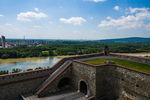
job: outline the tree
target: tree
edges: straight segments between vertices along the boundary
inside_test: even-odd
[[[9,58],[9,55],[7,54],[2,54],[1,58],[4,59]]]
[[[0,75],[4,74],[8,74],[10,72],[7,70],[2,70],[4,71],[0,71]]]

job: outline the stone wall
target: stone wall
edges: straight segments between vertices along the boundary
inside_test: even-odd
[[[38,97],[43,97],[52,95],[52,94],[60,91],[58,87],[58,85],[61,79],[65,78],[69,78],[71,82],[72,80],[72,72],[71,68],[72,70],[71,66],[73,65],[69,65],[69,67],[57,77],[56,78],[53,82],[48,85],[44,90],[39,93],[41,94],[38,94]],[[70,83],[70,85],[71,85],[71,84]]]
[[[116,57],[116,58],[128,60],[137,62],[146,64],[150,64],[150,58],[146,57],[133,56],[129,55],[125,55],[117,53],[110,53],[110,56]]]
[[[117,100],[115,99],[122,100],[149,100],[150,98],[150,74],[140,72],[135,70],[120,66],[114,65],[106,65],[96,66],[77,61],[74,60],[72,64],[64,73],[57,77],[57,79],[43,91],[44,92],[40,94],[40,96],[44,96],[50,94],[50,93],[58,91],[57,85],[62,78],[67,77],[71,79],[71,84],[74,89],[79,90],[80,85],[80,81],[84,81],[87,85],[88,89],[88,95],[91,96],[95,96],[97,100]],[[47,79],[49,75],[53,72],[61,65],[66,61],[70,59],[79,59],[83,58],[94,57],[103,55],[102,53],[99,53],[95,54],[90,54],[73,57],[70,57],[64,58],[57,62],[55,65],[48,69],[43,69],[25,72],[16,73],[12,74],[4,75],[0,75],[0,100],[5,100],[15,98],[21,94],[23,94],[34,93],[37,88]],[[130,60],[147,64],[150,64],[150,59],[148,58],[129,56],[111,53],[110,56],[116,57],[120,59]]]
[[[114,73],[116,73],[115,69],[114,67],[104,66],[100,66],[98,67],[97,65],[96,70],[96,100],[117,100],[116,98],[118,97],[119,93],[118,93],[120,88],[118,83],[119,83],[117,79],[114,77]]]
[[[100,66],[97,66],[97,70],[96,85],[97,83],[96,98],[99,100],[149,100],[150,98],[150,74],[147,74],[136,71],[125,67],[114,65],[104,65]]]
[[[98,66],[93,65],[85,63],[78,61],[74,61],[73,64],[72,69],[73,85],[77,91],[79,88],[79,82],[80,80],[84,80],[87,82],[91,95],[94,95],[96,99],[97,100],[150,100],[150,74],[142,72],[136,70],[121,66],[117,65],[106,64]]]
[[[15,98],[22,94],[34,93],[37,88],[38,87],[47,79],[49,75],[53,72],[66,61],[70,59],[77,59],[91,57],[102,55],[102,53],[97,53],[93,54],[87,54],[78,56],[68,57],[60,59],[57,63],[50,68],[48,69],[43,69],[31,71],[25,72],[21,72],[12,74],[0,75],[0,100],[5,100]]]
[[[117,74],[114,73],[115,76],[113,77],[116,77],[118,79],[120,86],[121,91],[120,92],[120,99],[121,97],[130,98],[130,100],[149,100],[150,98],[150,74],[147,74],[132,70],[133,69],[128,69],[121,66],[113,66],[117,68],[116,69]]]
[[[96,68],[93,67],[87,64],[82,64],[82,62],[74,61],[72,64],[72,73],[73,81],[72,79],[73,87],[77,90],[79,90],[80,85],[80,81],[84,81],[87,85],[88,89],[88,95],[91,96],[95,96],[96,94],[96,84],[95,86],[96,82],[96,78],[95,80],[96,76]]]
[[[34,94],[35,90],[49,77],[49,75],[53,72],[67,60],[70,58],[63,58],[61,59],[57,62],[57,63],[52,66],[51,67],[51,68],[35,70],[31,71],[15,73],[10,74],[0,75],[0,100],[6,100],[18,97],[20,95],[28,94],[30,93]]]
[[[52,72],[52,69],[40,69],[38,70],[30,71],[26,72],[22,72],[10,74],[4,75],[0,75],[0,100],[6,100],[10,99],[15,98],[22,94],[33,93],[34,93],[34,90],[43,82],[44,82]]]

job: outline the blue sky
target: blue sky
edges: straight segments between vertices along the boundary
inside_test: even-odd
[[[117,38],[130,37],[150,37],[150,0],[0,0],[0,35],[4,35],[8,38],[22,38],[25,36],[26,38],[43,39],[88,39],[92,40],[103,39]]]

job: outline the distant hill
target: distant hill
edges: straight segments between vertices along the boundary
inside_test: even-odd
[[[115,42],[128,43],[140,43],[138,42],[142,43],[140,42],[145,43],[150,43],[150,38],[134,37],[130,37],[128,38],[123,38],[113,39],[109,39],[99,40],[97,41],[104,42],[114,42],[117,43]]]

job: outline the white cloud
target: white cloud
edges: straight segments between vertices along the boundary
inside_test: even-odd
[[[48,16],[44,13],[40,12],[35,12],[29,11],[27,12],[22,12],[17,15],[17,20],[27,22],[31,22],[32,20],[39,19],[47,17]],[[35,8],[36,11],[39,11],[38,8]]]
[[[107,20],[100,21],[102,22],[97,26],[102,27],[116,27],[118,29],[125,29],[138,28],[142,28],[149,29],[146,27],[149,27],[149,24],[146,23],[150,23],[150,11],[148,9],[150,8],[138,8],[134,9],[136,8],[131,9],[130,7],[130,11],[131,13],[129,15],[125,16],[121,16],[120,18],[116,19],[110,18],[112,17],[107,17]]]
[[[39,9],[38,8],[34,8],[35,11],[39,12]]]
[[[115,6],[114,9],[114,10],[118,11],[119,10],[119,6]]]
[[[109,16],[105,18],[109,20],[111,19],[113,19]]]
[[[84,22],[86,22],[86,20],[84,18],[80,17],[72,17],[68,19],[64,18],[60,18],[59,20],[64,23],[76,25],[80,25]]]
[[[1,17],[5,15],[0,14],[0,18]]]
[[[107,0],[86,0],[84,1],[88,1],[97,2],[95,3],[100,2],[105,2]]]
[[[135,13],[139,11],[144,11],[144,12],[149,10],[150,8],[129,8],[130,12],[131,13]]]

